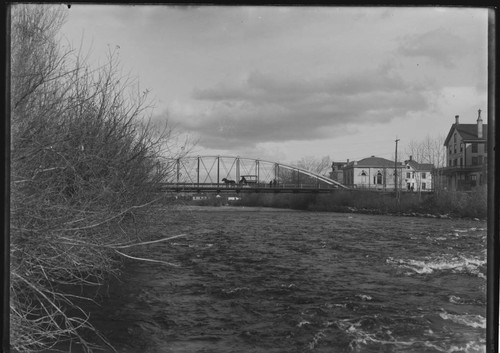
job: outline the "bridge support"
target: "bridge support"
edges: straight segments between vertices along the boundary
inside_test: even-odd
[[[238,156],[236,159],[236,182],[237,184],[240,180],[240,160]]]
[[[217,186],[219,189],[220,177],[220,156],[217,156]],[[220,192],[219,190],[218,193]]]
[[[200,156],[198,156],[197,159],[197,185],[199,188],[200,180]]]
[[[259,160],[257,160],[255,161],[256,165],[256,169],[257,181],[257,187],[260,183],[260,165]]]
[[[176,163],[176,183],[179,184],[180,178],[180,158],[177,158]]]

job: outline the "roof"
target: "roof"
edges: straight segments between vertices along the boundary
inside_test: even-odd
[[[377,168],[384,167],[390,167],[394,168],[395,164],[395,162],[384,158],[372,156],[357,161],[356,167],[373,167]],[[354,162],[356,161],[353,161],[349,163],[347,167],[353,166],[354,168]],[[397,166],[401,167],[402,166],[402,162],[397,162]]]
[[[347,166],[348,164],[348,162],[346,161],[339,162],[333,161],[332,163],[332,167],[336,169],[337,171],[341,170]]]
[[[455,130],[461,135],[462,139],[468,142],[481,141],[485,141],[486,139],[488,129],[487,124],[483,124],[483,137],[478,139],[477,132],[477,124],[453,124],[445,140],[444,144],[446,147],[453,134],[454,130]]]
[[[434,169],[434,165],[431,163],[419,163],[414,160],[408,160],[404,162],[409,165],[415,170],[420,170],[418,171],[425,170],[430,170]]]

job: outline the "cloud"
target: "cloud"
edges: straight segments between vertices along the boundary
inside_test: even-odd
[[[406,36],[403,38],[399,48],[399,53],[409,57],[422,57],[448,68],[454,67],[457,59],[467,54],[468,50],[470,50],[470,46],[466,44],[465,40],[459,36],[443,28],[439,28],[424,33]]]
[[[241,80],[226,81],[207,88],[193,90],[193,99],[204,104],[205,108],[197,111],[179,108],[172,112],[172,118],[180,128],[197,132],[201,138],[199,143],[205,147],[216,149],[247,148],[260,143],[299,140],[324,139],[343,134],[348,125],[366,123],[376,124],[388,122],[395,118],[402,118],[408,113],[425,109],[428,105],[424,88],[405,81],[399,76],[383,69],[346,75],[303,79],[297,77],[254,71]]]

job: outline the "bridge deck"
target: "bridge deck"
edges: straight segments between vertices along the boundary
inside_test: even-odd
[[[243,185],[227,186],[223,184],[174,184],[168,184],[164,183],[160,188],[161,191],[192,192],[205,192],[228,193],[226,192],[235,193],[260,193],[330,193],[339,190],[338,188],[328,187],[319,187],[316,185],[292,185],[290,184],[271,186],[267,184],[255,184]]]

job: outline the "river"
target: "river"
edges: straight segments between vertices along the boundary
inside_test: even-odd
[[[485,352],[486,304],[486,225],[484,221],[442,219],[264,209],[258,208],[202,207],[168,212],[169,225],[159,237],[184,233],[189,235],[166,242],[144,246],[141,256],[176,263],[178,267],[139,261],[127,260],[121,282],[110,285],[101,307],[92,309],[91,320],[120,352],[166,353],[171,352],[326,352]]]

